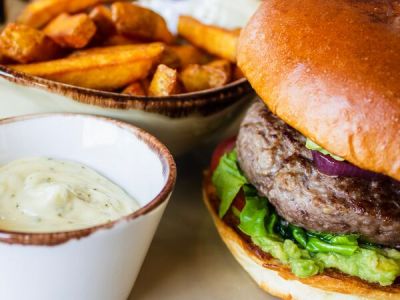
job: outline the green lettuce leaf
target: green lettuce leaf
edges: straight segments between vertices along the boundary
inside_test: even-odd
[[[248,183],[247,179],[243,176],[238,166],[237,159],[237,155],[236,151],[233,151],[224,155],[223,155],[217,168],[214,172],[212,178],[212,183],[216,188],[218,196],[221,200],[219,212],[219,216],[222,218],[227,212],[236,196],[244,185]]]
[[[244,186],[245,199],[246,199],[245,205],[239,216],[240,221],[239,228],[241,231],[250,236],[266,236],[267,234],[265,224],[265,220],[268,215],[268,206],[266,201],[260,201],[260,197],[256,194],[256,190],[248,186]]]

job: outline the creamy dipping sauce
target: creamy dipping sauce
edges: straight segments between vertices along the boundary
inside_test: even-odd
[[[45,158],[29,158],[14,161],[0,168],[0,230],[5,230],[21,232],[56,232],[82,229],[116,220],[133,212],[139,208],[139,204],[123,190],[106,178],[89,168],[77,163]]]

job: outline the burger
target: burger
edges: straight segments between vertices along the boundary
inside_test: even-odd
[[[400,1],[388,0],[265,0],[241,34],[238,47],[238,65],[262,100],[252,104],[242,123],[237,137],[222,142],[214,152],[210,169],[205,172],[203,188],[205,201],[222,238],[238,262],[265,291],[283,299],[400,299],[400,123]]]

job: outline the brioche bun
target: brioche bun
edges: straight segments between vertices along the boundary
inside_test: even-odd
[[[400,181],[400,7],[400,2],[392,0],[372,0],[364,1],[342,0],[265,0],[242,33],[238,44],[238,64],[253,87],[273,113],[321,146],[331,152],[362,168],[388,175]]]
[[[301,279],[293,275],[288,267],[283,265],[274,258],[261,258],[257,256],[253,248],[238,233],[219,218],[213,204],[216,203],[216,197],[215,189],[211,182],[211,177],[209,172],[205,172],[203,184],[203,198],[207,208],[212,216],[213,220],[222,239],[235,258],[263,290],[282,299],[299,300],[324,300],[328,299],[333,300],[359,300],[363,299],[386,300],[400,299],[400,285],[395,285],[388,287],[382,287],[376,284],[370,284],[355,277],[349,276],[333,270],[326,270],[324,274],[313,276],[309,278]]]

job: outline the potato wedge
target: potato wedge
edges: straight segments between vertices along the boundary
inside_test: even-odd
[[[184,87],[188,92],[192,92],[210,89],[220,87],[225,85],[229,82],[230,78],[230,74],[220,67],[216,67],[211,65],[199,65],[196,64],[187,66],[180,74],[180,79]]]
[[[176,45],[174,46],[167,46],[160,63],[164,64],[171,68],[183,68],[190,64],[204,64],[210,61],[210,56],[205,53],[199,49],[191,45]]]
[[[127,86],[122,92],[124,94],[132,95],[133,96],[146,96],[146,92],[142,82],[138,81],[136,81]]]
[[[50,21],[62,13],[74,13],[82,11],[90,7],[103,2],[108,2],[105,0],[36,0],[27,5],[22,13],[18,18],[18,22],[24,24],[37,28],[41,28],[47,24]]]
[[[137,39],[133,39],[119,34],[114,34],[105,39],[102,44],[104,46],[112,46],[125,45],[140,44],[144,42]]]
[[[179,58],[181,67],[186,67],[187,65],[194,64],[204,64],[210,61],[210,59],[209,55],[208,55],[198,48],[188,44],[186,45],[169,46],[167,49],[169,49]]]
[[[182,67],[181,66],[181,61],[179,57],[176,52],[171,48],[173,47],[166,47],[161,59],[160,64],[163,64],[169,67],[174,69]]]
[[[165,65],[160,64],[157,69],[150,84],[148,92],[149,96],[168,96],[179,93],[179,86],[178,75],[177,71]]]
[[[78,50],[70,54],[68,57],[72,57],[83,56],[98,54],[111,54],[115,52],[126,51],[137,48],[140,46],[142,47],[150,44],[138,44],[136,45],[119,45],[115,46],[97,47],[80,50]]]
[[[178,24],[178,34],[193,44],[198,47],[218,57],[230,60],[232,62],[236,62],[236,51],[239,34],[238,30],[231,31],[215,26],[206,25],[189,16],[180,16]]]
[[[153,43],[145,45],[133,45],[123,50],[108,49],[108,51],[100,53],[94,53],[72,57],[41,63],[22,65],[11,65],[10,67],[18,71],[37,76],[69,84],[89,88],[104,90],[113,90],[125,87],[130,83],[147,77],[154,64],[159,60],[161,55],[164,50],[164,45],[160,43]]]
[[[219,69],[225,73],[228,81],[231,81],[232,77],[232,66],[231,62],[225,59],[219,59],[211,62],[206,65],[207,66]]]
[[[112,19],[112,16],[111,11],[107,6],[103,5],[98,5],[91,10],[89,16],[92,20],[96,26],[97,29],[95,39],[100,41],[104,40],[108,37],[113,35],[116,33],[116,29]]]
[[[134,4],[121,2],[117,2],[112,4],[111,8],[113,20],[116,26],[118,33],[128,36],[128,37],[142,39],[153,41],[161,41],[169,44],[173,42],[174,38],[168,29],[165,20],[159,15],[151,10]]]
[[[3,55],[19,63],[26,63],[44,61],[52,59],[58,56],[61,50],[59,46],[42,32],[28,26],[21,24],[9,23],[0,35],[0,50]]]
[[[56,43],[65,48],[73,48],[77,49],[85,47],[90,41],[93,37],[96,32],[96,26],[92,20],[88,15],[83,13],[74,15],[70,15],[63,13],[50,22],[44,29],[44,33],[55,41]]]

